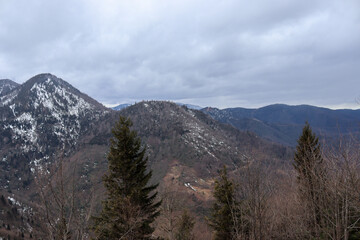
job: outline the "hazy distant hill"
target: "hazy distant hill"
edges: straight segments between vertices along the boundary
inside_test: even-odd
[[[180,106],[185,106],[190,109],[197,110],[201,110],[203,107],[196,105],[190,104],[178,103],[179,102],[175,103]]]
[[[200,110],[203,108],[197,105],[188,104],[180,103],[175,103],[180,106],[185,106],[190,109],[199,110]],[[126,104],[121,104],[117,106],[111,108],[114,110],[119,111],[132,105],[134,104],[124,103]]]
[[[126,104],[121,104],[111,108],[114,110],[119,111],[132,105],[133,104],[124,103]]]
[[[315,132],[322,136],[329,138],[337,137],[340,134],[346,135],[350,133],[355,135],[360,132],[360,110],[334,110],[306,105],[291,106],[280,104],[276,104],[257,109],[235,108],[230,108],[221,110],[214,108],[205,108],[201,110],[217,120],[231,125],[239,129],[253,132],[262,137],[287,145],[294,146],[305,122],[308,121]]]

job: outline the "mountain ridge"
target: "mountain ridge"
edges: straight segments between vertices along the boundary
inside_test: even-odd
[[[217,120],[231,125],[241,130],[254,132],[260,136],[279,143],[292,146],[296,146],[296,141],[306,121],[308,121],[316,133],[327,138],[334,138],[343,134],[358,134],[360,131],[360,110],[356,110],[344,109],[336,110],[308,105],[301,105],[293,106],[282,104],[275,104],[256,109],[236,108],[219,109],[207,107],[201,110]]]

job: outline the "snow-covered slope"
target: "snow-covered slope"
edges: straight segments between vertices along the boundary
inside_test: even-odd
[[[33,171],[44,163],[50,161],[58,153],[65,149],[65,153],[75,149],[81,136],[91,129],[92,126],[100,119],[108,114],[109,110],[94,100],[79,91],[63,80],[51,74],[41,74],[32,78],[23,84],[13,89],[6,94],[0,97],[0,154],[1,164],[3,169],[10,169],[15,166],[21,164]]]

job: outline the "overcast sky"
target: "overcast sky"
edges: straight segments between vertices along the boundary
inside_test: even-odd
[[[144,100],[170,100],[203,106],[226,107],[257,107],[275,103],[296,104],[307,104],[337,108],[345,107],[360,108],[360,0],[314,0],[310,1],[288,0],[131,0],[0,0],[0,78],[9,78],[21,84],[38,73],[50,72],[67,81],[84,93],[107,105]]]

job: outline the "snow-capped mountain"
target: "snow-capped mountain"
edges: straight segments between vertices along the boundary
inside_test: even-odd
[[[94,100],[79,91],[63,80],[51,74],[41,74],[32,78],[23,84],[16,87],[0,97],[0,152],[1,164],[3,168],[10,169],[9,165],[13,166],[23,164],[24,168],[29,167],[33,171],[45,161],[50,161],[55,154],[65,148],[65,153],[70,151],[76,147],[82,135],[86,133],[96,122],[107,114],[109,110]]]

